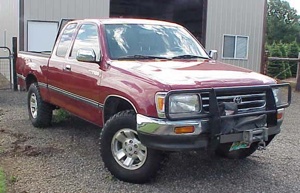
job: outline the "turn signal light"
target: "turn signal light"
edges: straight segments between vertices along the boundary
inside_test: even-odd
[[[175,127],[174,132],[177,134],[182,134],[193,133],[195,130],[196,129],[192,126],[185,126],[183,127]]]
[[[277,116],[277,120],[279,120],[283,118],[283,113],[278,113]]]
[[[277,112],[277,120],[282,120],[284,117],[284,109],[279,109]]]
[[[162,112],[164,111],[164,98],[160,97],[158,98],[157,99],[157,106],[159,111]]]

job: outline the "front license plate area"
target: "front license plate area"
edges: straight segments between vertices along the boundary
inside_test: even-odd
[[[243,142],[233,142],[229,151],[236,151],[236,150],[249,148],[251,144]]]

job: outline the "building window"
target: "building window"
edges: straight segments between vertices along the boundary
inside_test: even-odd
[[[223,58],[226,59],[247,59],[248,55],[248,43],[249,37],[245,36],[228,35],[224,35],[223,54]]]

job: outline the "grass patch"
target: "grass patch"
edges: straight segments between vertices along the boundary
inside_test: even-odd
[[[58,123],[69,119],[70,117],[70,113],[62,109],[56,109],[58,110],[54,110],[53,115],[53,122]]]
[[[2,169],[0,167],[0,193],[5,193],[6,191],[6,182],[5,175]]]
[[[15,176],[11,176],[9,180],[11,184],[13,184],[17,182],[17,177]]]

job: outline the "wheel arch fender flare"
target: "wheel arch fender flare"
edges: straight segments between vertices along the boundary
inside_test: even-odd
[[[103,105],[103,112],[102,116],[103,124],[107,121],[105,117],[105,110],[108,104],[107,102],[110,101],[108,100],[113,98],[125,101],[130,105],[136,114],[138,113],[136,106],[131,100],[126,97],[120,95],[112,94],[110,95],[108,95],[105,99]]]
[[[28,90],[31,84],[35,82],[38,82],[37,77],[34,73],[30,72],[29,72],[26,77],[25,79],[26,85],[26,90]]]

